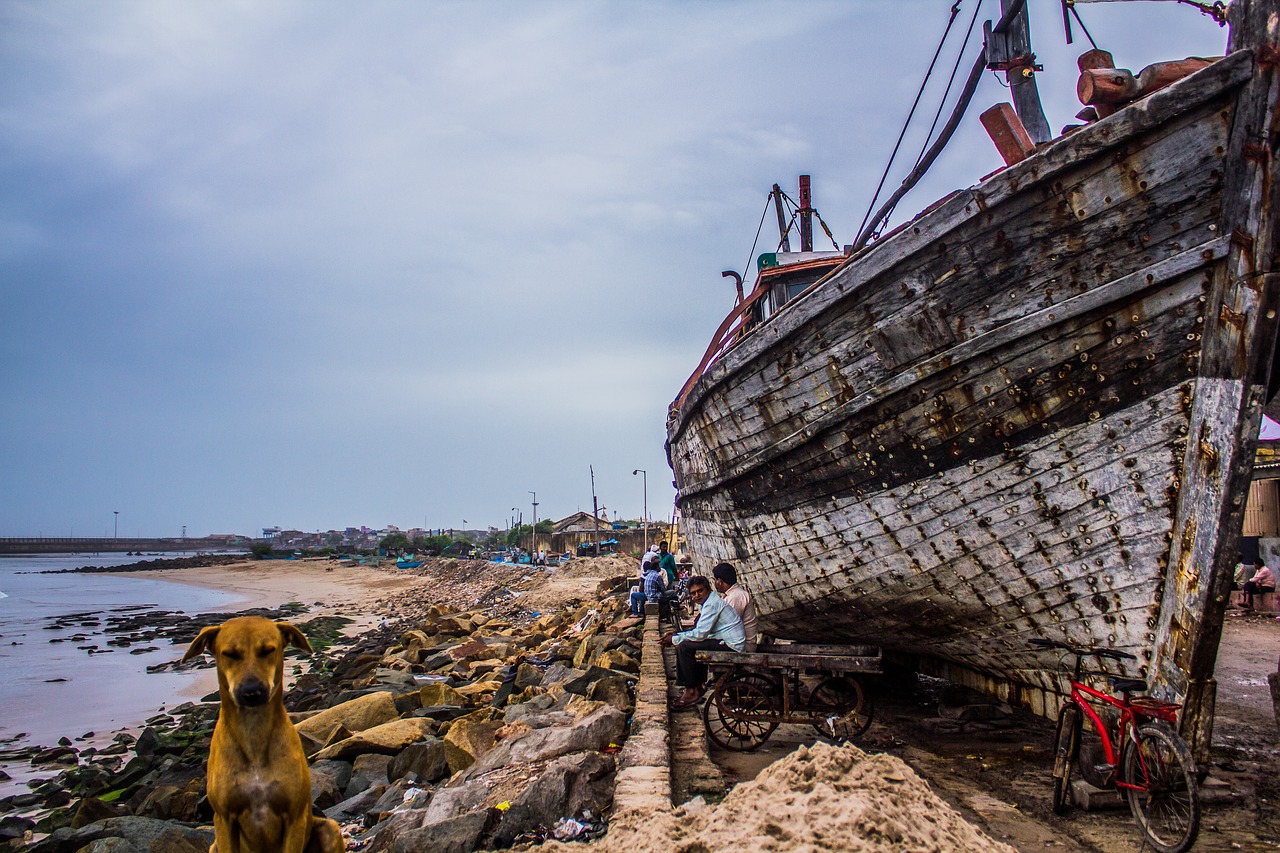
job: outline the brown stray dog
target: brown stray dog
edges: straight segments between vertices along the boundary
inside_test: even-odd
[[[284,650],[287,644],[311,652],[310,645],[297,626],[252,616],[231,619],[221,625],[203,628],[185,653],[184,662],[208,651],[216,660],[221,706],[211,744],[207,770],[207,795],[214,812],[215,841],[209,853],[337,853],[346,849],[339,826],[334,820],[313,817],[311,806],[311,776],[299,735],[286,713],[283,701]]]

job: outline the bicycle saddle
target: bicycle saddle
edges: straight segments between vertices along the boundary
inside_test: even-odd
[[[1123,693],[1145,693],[1148,688],[1147,683],[1143,680],[1122,678],[1118,677],[1112,677],[1108,679],[1114,689]]]

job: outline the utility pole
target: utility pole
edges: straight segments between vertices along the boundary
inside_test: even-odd
[[[537,551],[536,542],[537,509],[538,503],[536,499],[536,491],[528,491],[533,497],[532,503],[533,513],[533,525],[531,529],[531,547],[530,551],[532,560]]]
[[[647,526],[648,522],[647,503],[647,471],[644,469],[634,469],[633,476],[638,473],[642,475],[643,489],[643,519],[644,541],[644,550],[647,552],[649,546],[648,539],[648,531]]]
[[[595,530],[595,556],[600,557],[600,529],[599,531],[598,503],[595,489],[594,474],[593,466],[589,466],[591,478],[591,483],[593,503],[593,522]]]

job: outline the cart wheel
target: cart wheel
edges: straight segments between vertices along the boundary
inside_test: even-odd
[[[822,681],[810,695],[808,704],[820,713],[817,709],[824,709],[825,713],[813,726],[820,734],[840,742],[848,741],[863,734],[871,724],[873,713],[873,705],[870,696],[864,692],[858,680],[842,676],[835,676]]]
[[[706,732],[713,742],[722,748],[734,751],[751,751],[762,745],[777,727],[779,711],[760,675],[732,676],[718,684],[712,696],[708,698],[703,709],[703,719]]]

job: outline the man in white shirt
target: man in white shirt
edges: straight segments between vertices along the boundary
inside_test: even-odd
[[[696,576],[689,580],[688,589],[691,600],[699,607],[699,616],[693,628],[679,633],[669,632],[661,637],[662,646],[676,646],[677,684],[683,688],[682,696],[673,706],[673,710],[693,709],[703,694],[708,673],[706,665],[696,660],[696,651],[722,650],[743,651],[745,642],[741,620],[737,614],[712,588],[712,583],[705,577]]]
[[[712,573],[716,591],[733,609],[739,616],[742,622],[745,636],[745,651],[755,651],[757,644],[757,617],[753,601],[749,592],[737,582],[737,571],[730,563],[722,562],[713,568]]]

